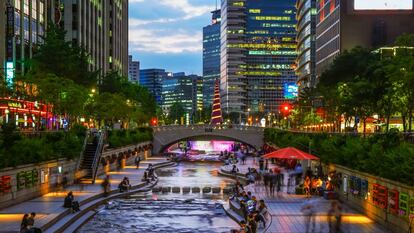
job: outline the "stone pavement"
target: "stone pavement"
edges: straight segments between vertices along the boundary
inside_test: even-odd
[[[63,201],[68,191],[73,191],[76,201],[80,202],[103,192],[101,185],[100,185],[105,175],[101,175],[96,181],[95,184],[84,184],[67,186],[65,190],[51,192],[37,198],[0,210],[0,232],[18,232],[20,229],[20,224],[24,213],[36,212],[37,214],[35,220],[35,227],[40,227],[48,223],[62,213],[68,209],[63,208]],[[145,169],[147,168],[149,163],[155,164],[167,161],[163,158],[152,157],[142,162],[141,160],[140,169],[138,169],[134,166],[127,166],[123,169],[119,171],[112,171],[108,173],[111,179],[111,189],[116,190],[118,185],[125,176],[129,177],[132,186],[140,184]]]
[[[263,199],[267,205],[271,216],[271,224],[266,233],[306,233],[305,217],[301,210],[302,207],[307,200],[303,195],[287,194],[285,185],[279,195],[269,195],[262,184],[251,184],[245,188],[258,198],[258,200]],[[385,233],[387,232],[384,227],[376,223],[371,219],[347,206],[342,205],[342,232],[347,233]],[[312,200],[317,208],[315,233],[324,232],[328,233],[329,229],[327,212],[332,202],[319,197],[313,197]],[[248,167],[258,168],[258,164],[256,165],[252,158],[248,158],[245,165],[237,164],[237,166],[242,174],[248,171]],[[224,166],[223,169],[227,171],[232,168],[229,166]]]

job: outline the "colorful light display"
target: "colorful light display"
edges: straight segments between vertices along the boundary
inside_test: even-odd
[[[292,82],[289,82],[284,84],[284,98],[287,99],[294,99],[298,97],[298,85],[296,83]]]
[[[226,151],[231,151],[233,146],[234,146],[234,142],[232,141],[221,141],[214,140],[210,141],[192,141],[190,142],[190,146],[191,150],[199,150],[207,152],[218,152],[228,150]]]

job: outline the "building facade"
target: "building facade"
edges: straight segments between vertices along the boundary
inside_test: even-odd
[[[140,62],[138,61],[134,61],[132,55],[129,55],[128,64],[128,78],[129,82],[130,82],[134,83],[139,84],[140,65]]]
[[[55,17],[54,21],[67,31],[66,37],[67,41],[71,41],[75,44],[82,46],[90,56],[90,65],[89,69],[92,71],[99,71],[103,75],[111,71],[117,71],[124,76],[128,76],[128,0],[123,0],[50,0],[56,4],[52,10]]]
[[[316,0],[296,0],[297,16],[297,38],[296,36],[297,44],[297,50],[298,54],[296,62],[296,73],[298,77],[298,83],[301,88],[310,87],[314,87],[316,84],[315,61],[316,55],[316,43],[315,39],[316,31],[316,16],[317,18]]]
[[[162,80],[162,102],[161,107],[163,111],[168,113],[170,108],[174,103],[178,103],[182,104],[185,110],[186,116],[186,123],[193,122],[193,119],[196,112],[202,110],[202,77],[195,75],[186,75],[182,72],[168,75]]]
[[[142,86],[146,87],[149,91],[155,98],[158,105],[162,105],[162,92],[163,80],[169,76],[172,76],[172,74],[168,73],[163,69],[144,69],[140,70],[139,82]]]
[[[220,77],[220,32],[221,12],[220,10],[216,10],[212,12],[212,24],[203,28],[203,102],[204,106],[211,106],[213,103],[214,89],[215,83]]]
[[[0,63],[1,65],[0,76],[5,78],[8,84],[11,85],[16,74],[24,72],[24,61],[31,58],[36,49],[43,41],[47,24],[50,18],[48,13],[49,5],[49,1],[43,0],[4,0],[0,2],[0,12],[4,12],[0,16]]]
[[[296,9],[294,0],[279,1],[267,0],[222,0],[221,45],[221,65],[220,84],[222,103],[222,107],[225,113],[235,112],[245,116],[250,112],[270,113],[279,111],[279,107],[285,102],[290,100],[284,97],[284,86],[298,81],[294,70],[294,65],[296,58]]]
[[[397,37],[404,33],[414,33],[414,23],[413,25],[414,14],[412,2],[408,1],[411,7],[404,9],[387,8],[387,6],[378,6],[378,4],[366,4],[361,0],[348,1],[344,0],[321,0],[317,6],[318,13],[317,17],[316,36],[316,74],[321,75],[329,66],[337,55],[346,50],[359,46],[370,48],[378,48],[385,45],[392,45]],[[393,0],[397,2],[408,2],[405,0]]]

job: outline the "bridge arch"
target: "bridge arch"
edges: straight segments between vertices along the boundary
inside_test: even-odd
[[[218,140],[223,139],[237,141],[259,149],[263,146],[264,131],[263,128],[255,127],[238,126],[228,127],[214,127],[206,125],[193,125],[191,126],[168,126],[154,127],[153,150],[153,154],[160,154],[164,149],[173,144],[182,140],[201,139],[207,139],[211,140],[214,139]]]

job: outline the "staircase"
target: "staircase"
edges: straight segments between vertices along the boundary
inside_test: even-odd
[[[104,134],[105,133],[101,132],[100,133],[90,134],[89,139],[84,149],[83,155],[81,159],[80,164],[78,169],[81,170],[85,171],[86,175],[82,178],[80,179],[81,183],[94,183],[99,165],[99,163],[103,147],[103,142]]]

